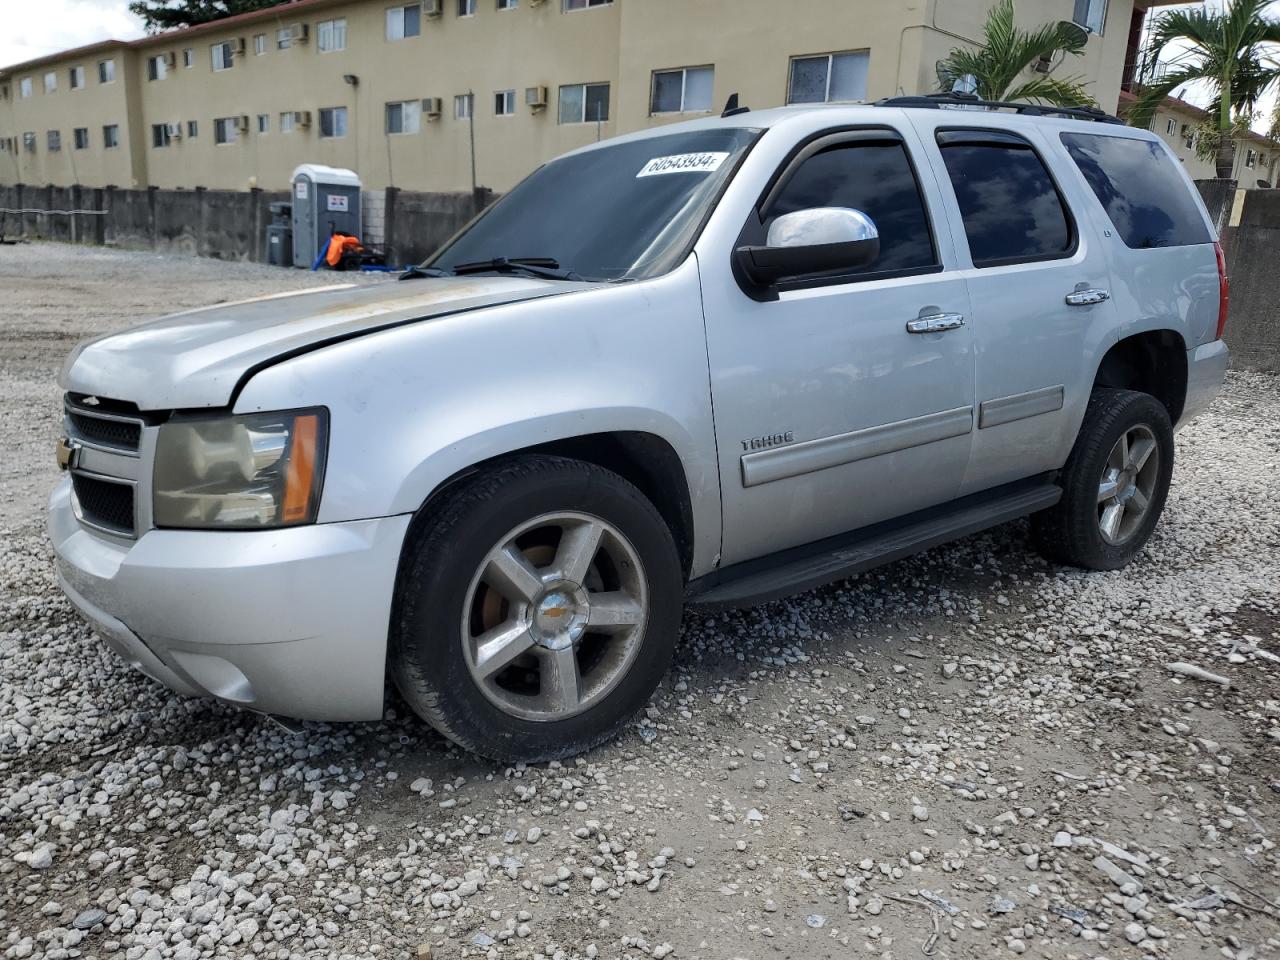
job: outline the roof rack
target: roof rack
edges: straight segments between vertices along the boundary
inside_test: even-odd
[[[874,106],[889,107],[938,109],[951,106],[975,106],[993,109],[1006,109],[1025,116],[1060,117],[1123,125],[1124,121],[1097,108],[1091,107],[1068,107],[1001,101],[985,100],[973,94],[950,92],[934,94],[884,98],[874,102]]]

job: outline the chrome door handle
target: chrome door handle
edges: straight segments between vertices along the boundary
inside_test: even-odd
[[[1065,297],[1066,304],[1076,306],[1092,305],[1105,302],[1110,299],[1110,293],[1106,290],[1097,288],[1076,290]]]
[[[912,334],[923,334],[941,332],[956,329],[964,325],[965,320],[963,315],[955,313],[941,313],[922,317],[906,323],[906,331]]]

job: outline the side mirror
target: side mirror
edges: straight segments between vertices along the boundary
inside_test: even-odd
[[[755,284],[764,287],[771,286],[784,278],[840,270],[852,270],[874,263],[879,257],[880,244],[878,230],[873,220],[862,211],[848,208],[824,207],[796,211],[780,216],[770,225],[765,246],[742,246],[735,251],[735,260],[742,273]]]

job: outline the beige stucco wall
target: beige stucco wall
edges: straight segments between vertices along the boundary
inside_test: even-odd
[[[626,0],[566,13],[562,0],[520,0],[516,10],[497,10],[495,0],[477,0],[476,16],[459,18],[456,0],[444,0],[442,17],[423,21],[421,36],[393,42],[385,38],[386,3],[367,0],[312,0],[300,9],[279,8],[262,19],[167,36],[119,50],[117,84],[99,91],[93,75],[87,90],[16,100],[16,74],[10,117],[0,108],[0,137],[36,128],[41,138],[36,155],[21,155],[20,170],[0,157],[0,182],[71,183],[66,154],[47,156],[42,131],[56,124],[68,144],[73,126],[98,128],[91,150],[76,153],[80,183],[127,185],[134,181],[164,188],[283,189],[297,163],[315,162],[355,168],[370,189],[393,184],[414,190],[463,190],[471,188],[469,124],[453,118],[453,96],[474,91],[477,183],[504,192],[541,161],[601,137],[680,119],[649,116],[649,93],[654,69],[714,64],[714,109],[735,91],[753,109],[785,103],[792,56],[852,50],[869,50],[868,98],[933,91],[936,62],[953,47],[979,36],[990,0]],[[1094,93],[1105,108],[1115,107],[1132,2],[1112,0],[1105,31],[1089,41],[1088,53],[1059,69],[1092,78]],[[600,124],[558,125],[556,103],[560,84],[610,82],[610,121]],[[440,96],[443,115],[414,134],[385,135],[386,102]],[[99,120],[85,119],[100,112],[127,115],[130,97],[136,105],[118,156],[102,156]],[[1070,16],[1074,0],[1018,0],[1019,19],[1027,27]],[[317,51],[316,23],[337,16],[347,19],[347,50],[322,54]],[[197,120],[199,135],[156,149],[151,142],[151,124]],[[350,132],[343,139],[321,139],[318,111],[333,106],[347,106]],[[212,71],[211,46],[227,39],[244,39],[247,51],[229,71]],[[231,145],[214,145],[214,119],[248,115],[251,130]],[[285,51],[276,50],[275,31],[296,22],[310,25],[310,41]],[[169,51],[178,63],[164,80],[146,81],[146,58]],[[280,134],[279,114],[296,110],[312,111],[311,128]],[[493,93],[514,88],[518,105],[514,117],[494,116]],[[536,114],[523,106],[526,86],[547,86],[549,108]],[[252,38],[266,33],[267,53],[256,57]],[[257,133],[256,115],[269,115],[270,133]],[[182,49],[194,48],[193,67],[182,67]],[[358,77],[358,86],[343,82],[344,73]],[[62,78],[70,63],[55,65]]]
[[[0,82],[8,87],[8,98],[0,101],[0,137],[14,137],[17,151],[0,153],[0,182],[68,186],[78,183],[100,186],[111,184],[123,187],[140,186],[145,174],[129,132],[135,125],[130,102],[134,64],[131,51],[122,46],[93,52],[19,72]],[[99,82],[98,63],[102,60],[115,60],[115,80],[107,85]],[[119,128],[119,147],[104,149],[103,126],[114,123]],[[75,150],[73,130],[79,126],[89,129],[89,147]],[[83,65],[86,85],[76,89],[70,87],[70,68]],[[60,130],[61,150],[54,152],[48,151],[47,131]],[[58,80],[55,92],[45,94],[43,84],[44,73],[53,72]],[[22,141],[25,132],[36,134],[36,152],[25,151]],[[32,94],[28,99],[20,96],[21,79],[32,78]]]

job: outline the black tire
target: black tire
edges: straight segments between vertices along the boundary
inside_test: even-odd
[[[1164,508],[1172,476],[1174,457],[1173,431],[1165,406],[1146,393],[1108,388],[1093,391],[1079,434],[1059,480],[1064,492],[1058,504],[1031,517],[1031,534],[1037,550],[1049,561],[1095,570],[1115,570],[1128,564],[1145,546]],[[1105,506],[1099,488],[1119,438],[1146,430],[1154,440],[1158,461],[1146,478],[1151,487],[1144,511],[1128,521],[1132,526],[1120,542],[1110,542],[1103,532],[1100,519]]]
[[[443,494],[428,516],[411,531],[398,578],[390,642],[389,665],[396,687],[415,712],[449,739],[478,754],[504,762],[539,762],[578,754],[614,737],[652,695],[670,665],[682,613],[683,573],[671,532],[652,503],[625,479],[599,466],[565,458],[539,455],[519,458],[489,467]],[[483,691],[464,654],[464,610],[477,576],[490,551],[519,525],[557,511],[573,511],[599,518],[626,536],[647,581],[647,617],[626,671],[600,699],[582,712],[559,719],[528,719],[506,712]]]

